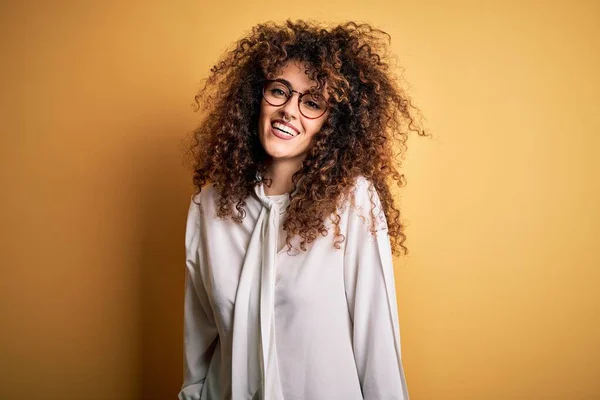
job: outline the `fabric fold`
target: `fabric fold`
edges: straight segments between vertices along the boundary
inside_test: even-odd
[[[261,400],[284,400],[280,380],[277,355],[275,329],[275,293],[277,246],[280,217],[289,204],[289,198],[284,197],[282,201],[273,201],[264,194],[264,184],[260,183],[255,186],[255,193],[262,206],[257,223],[251,237],[243,265],[235,301],[234,319],[233,351],[238,361],[232,364],[232,399],[237,400],[257,398]]]

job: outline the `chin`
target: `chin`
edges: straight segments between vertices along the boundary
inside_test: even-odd
[[[284,150],[276,148],[276,146],[271,146],[267,145],[265,149],[266,154],[270,157],[274,159],[281,159],[290,158],[293,156]]]
[[[268,128],[259,132],[259,140],[261,145],[265,152],[270,158],[283,160],[284,159],[292,159],[297,158],[301,155],[297,153],[297,144],[293,144],[289,142],[283,141],[274,136],[270,132],[270,124]]]

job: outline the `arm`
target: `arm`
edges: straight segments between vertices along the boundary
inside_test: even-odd
[[[192,201],[188,213],[185,240],[186,256],[184,315],[184,381],[178,396],[179,400],[199,400],[201,395],[216,340],[218,335],[207,294],[205,290],[200,269],[200,253],[202,242],[200,223],[201,212],[198,205]]]
[[[359,180],[355,192],[356,211],[350,210],[348,224],[348,233],[344,267],[346,291],[350,316],[352,320],[354,355],[364,400],[408,400],[408,395],[401,358],[398,316],[391,249],[387,231],[387,225],[376,190],[368,188],[368,180]],[[377,221],[376,226],[377,231],[375,237],[370,231],[370,221],[371,199],[375,204],[374,215]]]

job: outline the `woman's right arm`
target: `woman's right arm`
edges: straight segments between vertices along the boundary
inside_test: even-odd
[[[213,315],[203,281],[200,265],[202,261],[201,248],[203,241],[200,225],[201,212],[199,207],[192,199],[188,213],[185,238],[186,258],[185,285],[184,314],[184,381],[178,396],[179,400],[199,400],[201,395],[218,334]]]

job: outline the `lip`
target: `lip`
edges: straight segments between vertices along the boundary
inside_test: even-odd
[[[276,122],[284,125],[292,129],[296,132],[296,137],[299,133],[300,135],[300,131],[292,125],[280,119],[276,119],[276,120],[271,121],[271,125]]]
[[[271,133],[275,136],[283,140],[291,140],[295,138],[297,136],[290,136],[276,129],[271,126],[270,129]]]

